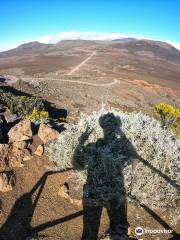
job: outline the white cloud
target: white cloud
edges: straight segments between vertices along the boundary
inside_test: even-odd
[[[157,40],[166,42],[170,44],[176,48],[180,50],[180,43],[177,43],[170,40],[165,41],[165,40],[154,39],[143,36],[138,35],[134,34],[113,33],[109,33],[93,32],[83,31],[69,30],[71,31],[62,32],[52,35],[43,36],[40,38],[35,40],[43,43],[56,43],[62,40],[75,40],[79,39],[84,40],[110,40],[129,37],[139,39],[144,39]],[[0,47],[0,51],[3,51],[11,49],[17,47],[17,46],[22,44],[26,42],[22,42],[17,44],[8,45],[4,47]],[[31,41],[33,40],[29,40],[29,42]]]
[[[92,32],[82,31],[70,30],[72,31],[63,32],[53,35],[45,36],[37,40],[43,43],[56,43],[62,40],[75,40],[79,39],[84,40],[111,40],[119,38],[123,38],[132,37],[139,39],[144,38],[142,37],[137,35],[131,34],[113,33],[108,33]]]
[[[149,39],[153,40],[162,41],[166,42],[170,44],[176,48],[180,50],[180,43],[177,43],[169,40],[165,41],[165,40],[154,39],[138,35],[134,34],[113,33],[105,33],[95,32],[81,31],[72,30],[65,32],[61,32],[57,34],[44,36],[44,37],[39,38],[38,41],[44,43],[56,43],[62,40],[75,40],[79,39],[84,40],[111,40],[123,38],[127,38],[129,37],[139,39]]]

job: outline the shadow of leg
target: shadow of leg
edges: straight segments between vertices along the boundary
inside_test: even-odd
[[[102,211],[102,207],[86,206],[84,204],[83,209],[83,232],[81,240],[97,240],[99,227],[100,225],[101,215]]]
[[[112,235],[112,239],[123,240],[129,239],[128,238],[128,229],[127,212],[127,204],[125,199],[124,201],[123,201],[117,205],[114,201],[111,201],[109,206],[107,209],[108,214],[110,221],[110,227],[109,232],[110,230],[110,235]]]
[[[3,225],[0,230],[0,238],[1,240],[14,239],[22,240],[24,239],[30,234],[31,230],[31,222],[33,211],[33,206],[31,196],[29,193],[26,193],[23,195],[18,199],[16,201],[11,211],[11,212],[6,221]]]

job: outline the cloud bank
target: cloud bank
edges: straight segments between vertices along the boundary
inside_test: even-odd
[[[148,39],[166,42],[170,44],[179,50],[180,50],[180,43],[177,43],[170,40],[166,40],[154,39],[147,37],[134,34],[113,33],[105,33],[95,32],[81,31],[72,30],[65,32],[61,32],[57,34],[44,36],[38,39],[39,42],[46,43],[56,43],[62,40],[78,40],[76,39],[85,40],[111,40],[125,38]]]
[[[42,43],[46,43],[53,44],[58,42],[62,40],[78,40],[76,39],[85,40],[111,40],[124,38],[128,38],[145,39],[161,41],[166,42],[170,44],[179,50],[180,50],[180,43],[174,42],[170,40],[166,40],[154,39],[147,37],[139,35],[133,34],[113,33],[90,32],[86,31],[83,31],[69,30],[71,31],[61,32],[57,34],[44,36],[43,36],[38,39],[33,39],[29,40],[29,42],[34,41],[38,41]],[[17,47],[17,46],[22,44],[26,42],[23,42],[18,44],[14,44],[1,48],[3,47],[0,47],[0,51],[3,51],[11,49]]]
[[[108,33],[92,32],[82,31],[70,30],[72,31],[63,32],[57,33],[59,34],[45,36],[38,39],[38,41],[39,41],[43,43],[56,43],[62,40],[75,40],[79,39],[84,40],[111,40],[121,38],[133,37],[134,38],[141,39],[144,37],[140,36],[131,34],[113,33]]]

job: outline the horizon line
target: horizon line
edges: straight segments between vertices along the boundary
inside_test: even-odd
[[[145,39],[148,40],[159,41],[167,43],[171,45],[177,49],[178,50],[180,50],[180,43],[174,42],[170,40],[166,40],[151,38],[136,34],[118,33],[99,32],[81,31],[74,30],[70,30],[65,32],[60,32],[56,34],[48,35],[43,36],[37,39],[32,39],[25,41],[15,43],[6,47],[0,48],[0,52],[11,50],[20,46],[21,45],[28,43],[37,41],[38,42],[48,44],[55,44],[63,40],[82,40],[99,41],[112,41],[118,39],[129,38],[133,38],[139,40]]]

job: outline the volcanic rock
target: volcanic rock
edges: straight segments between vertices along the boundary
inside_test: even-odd
[[[47,125],[43,123],[41,123],[39,129],[38,134],[39,138],[44,142],[42,143],[47,143],[54,140],[58,139],[59,135],[60,135],[59,132]]]
[[[9,138],[9,142],[18,142],[22,141],[29,140],[31,139],[33,135],[31,127],[31,121],[27,120],[22,120],[24,121],[21,121],[13,127],[10,130],[8,134]]]
[[[3,192],[11,191],[13,188],[15,184],[15,176],[13,172],[3,172],[1,173],[0,174],[0,191]]]
[[[39,145],[34,153],[34,154],[38,156],[42,156],[44,152],[44,146],[43,145]]]

